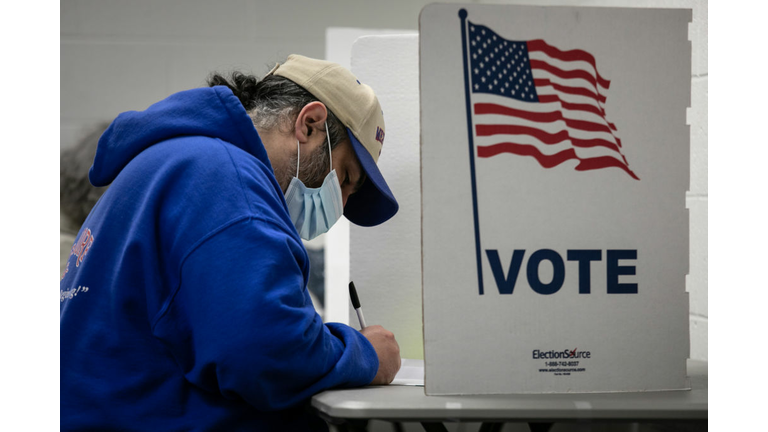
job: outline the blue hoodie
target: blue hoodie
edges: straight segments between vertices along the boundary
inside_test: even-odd
[[[224,86],[179,92],[141,112],[127,112],[118,116],[101,138],[89,178],[95,186],[111,185],[83,224],[60,282],[60,416],[62,430],[302,430],[325,425],[315,417],[304,415],[307,399],[323,389],[367,385],[378,370],[378,358],[371,344],[358,331],[341,324],[324,324],[316,313],[307,290],[309,257],[290,219],[284,199],[261,140],[239,100]]]

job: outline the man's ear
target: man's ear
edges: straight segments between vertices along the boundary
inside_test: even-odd
[[[296,139],[301,143],[305,143],[318,131],[325,131],[324,124],[327,118],[327,110],[324,104],[318,101],[314,101],[304,106],[297,116],[295,126],[295,131]]]

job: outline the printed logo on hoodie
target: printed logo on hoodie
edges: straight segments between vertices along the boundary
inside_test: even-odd
[[[74,254],[77,258],[75,264],[77,268],[80,265],[84,259],[93,243],[94,237],[90,229],[85,228],[82,233],[78,241],[72,246],[70,257]]]

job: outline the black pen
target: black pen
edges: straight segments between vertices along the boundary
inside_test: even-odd
[[[354,284],[354,282],[349,282],[349,292],[351,301],[354,308],[356,312],[361,326],[361,330],[366,327],[365,321],[360,303]]]

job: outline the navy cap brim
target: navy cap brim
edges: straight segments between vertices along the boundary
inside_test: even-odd
[[[391,218],[397,213],[399,206],[394,196],[388,186],[371,155],[347,127],[347,132],[355,152],[367,177],[360,189],[355,193],[350,195],[344,209],[344,215],[351,222],[361,226],[373,226],[381,224]]]

